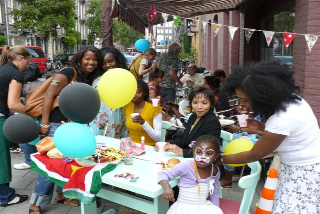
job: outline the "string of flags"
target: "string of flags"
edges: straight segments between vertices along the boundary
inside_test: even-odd
[[[188,29],[190,29],[193,22],[195,22],[199,21],[201,26],[202,26],[204,33],[206,33],[206,28],[207,24],[211,24],[213,33],[213,36],[216,37],[221,27],[228,27],[231,39],[232,40],[233,40],[235,33],[238,29],[243,30],[245,30],[245,36],[247,43],[249,43],[252,36],[255,31],[262,32],[263,32],[264,36],[265,36],[268,47],[269,47],[274,36],[274,35],[279,33],[283,35],[285,44],[285,48],[287,49],[295,37],[297,35],[301,35],[305,37],[309,51],[311,51],[314,45],[317,41],[320,35],[307,34],[303,34],[287,32],[279,32],[263,30],[244,28],[237,27],[208,22],[196,20],[193,20],[189,18],[186,18],[187,28]],[[177,16],[173,16],[173,21],[175,26],[177,26],[181,19],[181,17]],[[169,14],[163,13],[162,14],[163,20],[166,22],[168,18]]]

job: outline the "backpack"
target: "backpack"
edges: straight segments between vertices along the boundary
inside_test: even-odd
[[[137,80],[142,79],[142,77],[139,73],[140,62],[144,59],[143,54],[137,54],[137,55],[131,62],[129,66],[129,68],[130,72],[134,75]]]
[[[27,67],[23,70],[21,72],[23,76],[24,80],[24,83],[30,82],[34,81],[39,78],[40,74],[40,70],[38,65],[35,63],[31,63],[29,62]]]

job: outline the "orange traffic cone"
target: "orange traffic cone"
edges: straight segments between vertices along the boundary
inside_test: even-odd
[[[257,209],[255,214],[271,214],[275,192],[277,187],[278,182],[277,177],[277,169],[270,169],[268,175],[266,182],[262,191],[260,200],[259,201]]]

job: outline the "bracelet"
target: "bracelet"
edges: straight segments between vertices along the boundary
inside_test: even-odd
[[[43,128],[47,129],[50,128],[50,125],[48,125],[40,124],[40,127]]]

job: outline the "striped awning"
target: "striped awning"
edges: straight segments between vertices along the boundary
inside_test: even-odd
[[[157,12],[156,16],[152,22],[153,26],[155,24],[163,23],[162,13],[170,14],[169,20],[172,20],[172,16],[179,16],[183,18],[187,18],[196,16],[201,15],[240,9],[242,4],[247,0],[116,0],[116,7],[118,14],[118,18],[140,31],[148,27],[148,17],[150,16],[150,12],[151,8],[155,8]]]

